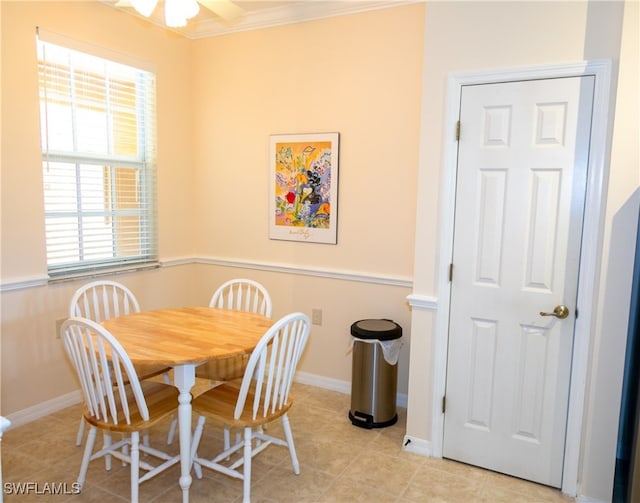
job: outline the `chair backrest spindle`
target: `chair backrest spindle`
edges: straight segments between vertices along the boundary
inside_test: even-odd
[[[102,280],[92,282],[82,286],[76,291],[70,303],[69,317],[76,316],[86,318],[100,323],[111,318],[125,315],[140,311],[139,303],[132,292],[125,286],[117,282],[106,280]]]
[[[253,391],[252,415],[254,420],[259,414],[265,416],[278,410],[288,403],[289,395],[296,368],[308,339],[310,331],[310,321],[307,315],[300,313],[292,313],[280,319],[265,333],[252,353],[246,368],[234,414],[236,418],[239,418],[245,406],[249,391]]]
[[[131,421],[131,411],[128,400],[133,396],[137,408],[144,420],[148,420],[148,410],[137,374],[125,350],[115,338],[99,324],[89,319],[71,317],[63,323],[61,330],[63,335],[65,349],[78,376],[89,414],[99,420],[108,423],[118,424],[121,418],[129,425]]]
[[[227,281],[220,286],[214,293],[209,303],[210,307],[232,309],[252,312],[271,317],[272,305],[270,297],[265,287],[256,281],[248,279],[241,278]]]

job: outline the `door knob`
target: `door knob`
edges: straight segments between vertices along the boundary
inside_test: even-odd
[[[569,309],[564,305],[559,305],[554,308],[554,309],[552,313],[542,312],[538,313],[542,316],[553,316],[559,319],[564,319],[568,317],[569,313]]]

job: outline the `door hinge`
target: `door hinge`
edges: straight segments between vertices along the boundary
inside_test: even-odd
[[[446,408],[446,396],[443,396],[442,399],[442,412],[444,415]]]
[[[453,264],[451,263],[449,267],[449,281],[452,282],[453,276]]]
[[[458,141],[460,140],[461,122],[459,121],[457,121],[456,126],[456,141]]]

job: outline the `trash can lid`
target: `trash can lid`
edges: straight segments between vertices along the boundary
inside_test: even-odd
[[[382,341],[398,339],[402,336],[402,329],[398,324],[391,320],[385,319],[365,319],[354,322],[351,326],[351,335],[363,339],[377,339]]]

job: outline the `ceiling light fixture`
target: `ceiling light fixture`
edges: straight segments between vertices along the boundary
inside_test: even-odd
[[[200,6],[216,15],[226,22],[231,23],[236,21],[245,15],[244,9],[236,5],[233,0],[164,0],[164,16],[166,25],[173,28],[183,27],[186,26],[188,20],[196,16],[200,10]],[[132,7],[140,14],[145,17],[150,18],[158,5],[158,0],[117,0],[114,6],[125,8]]]
[[[199,11],[199,6],[197,0],[165,0],[164,5],[165,23],[170,27],[181,27],[186,26],[188,20],[197,15]],[[157,6],[158,0],[130,0],[130,3],[138,13],[149,18]]]

